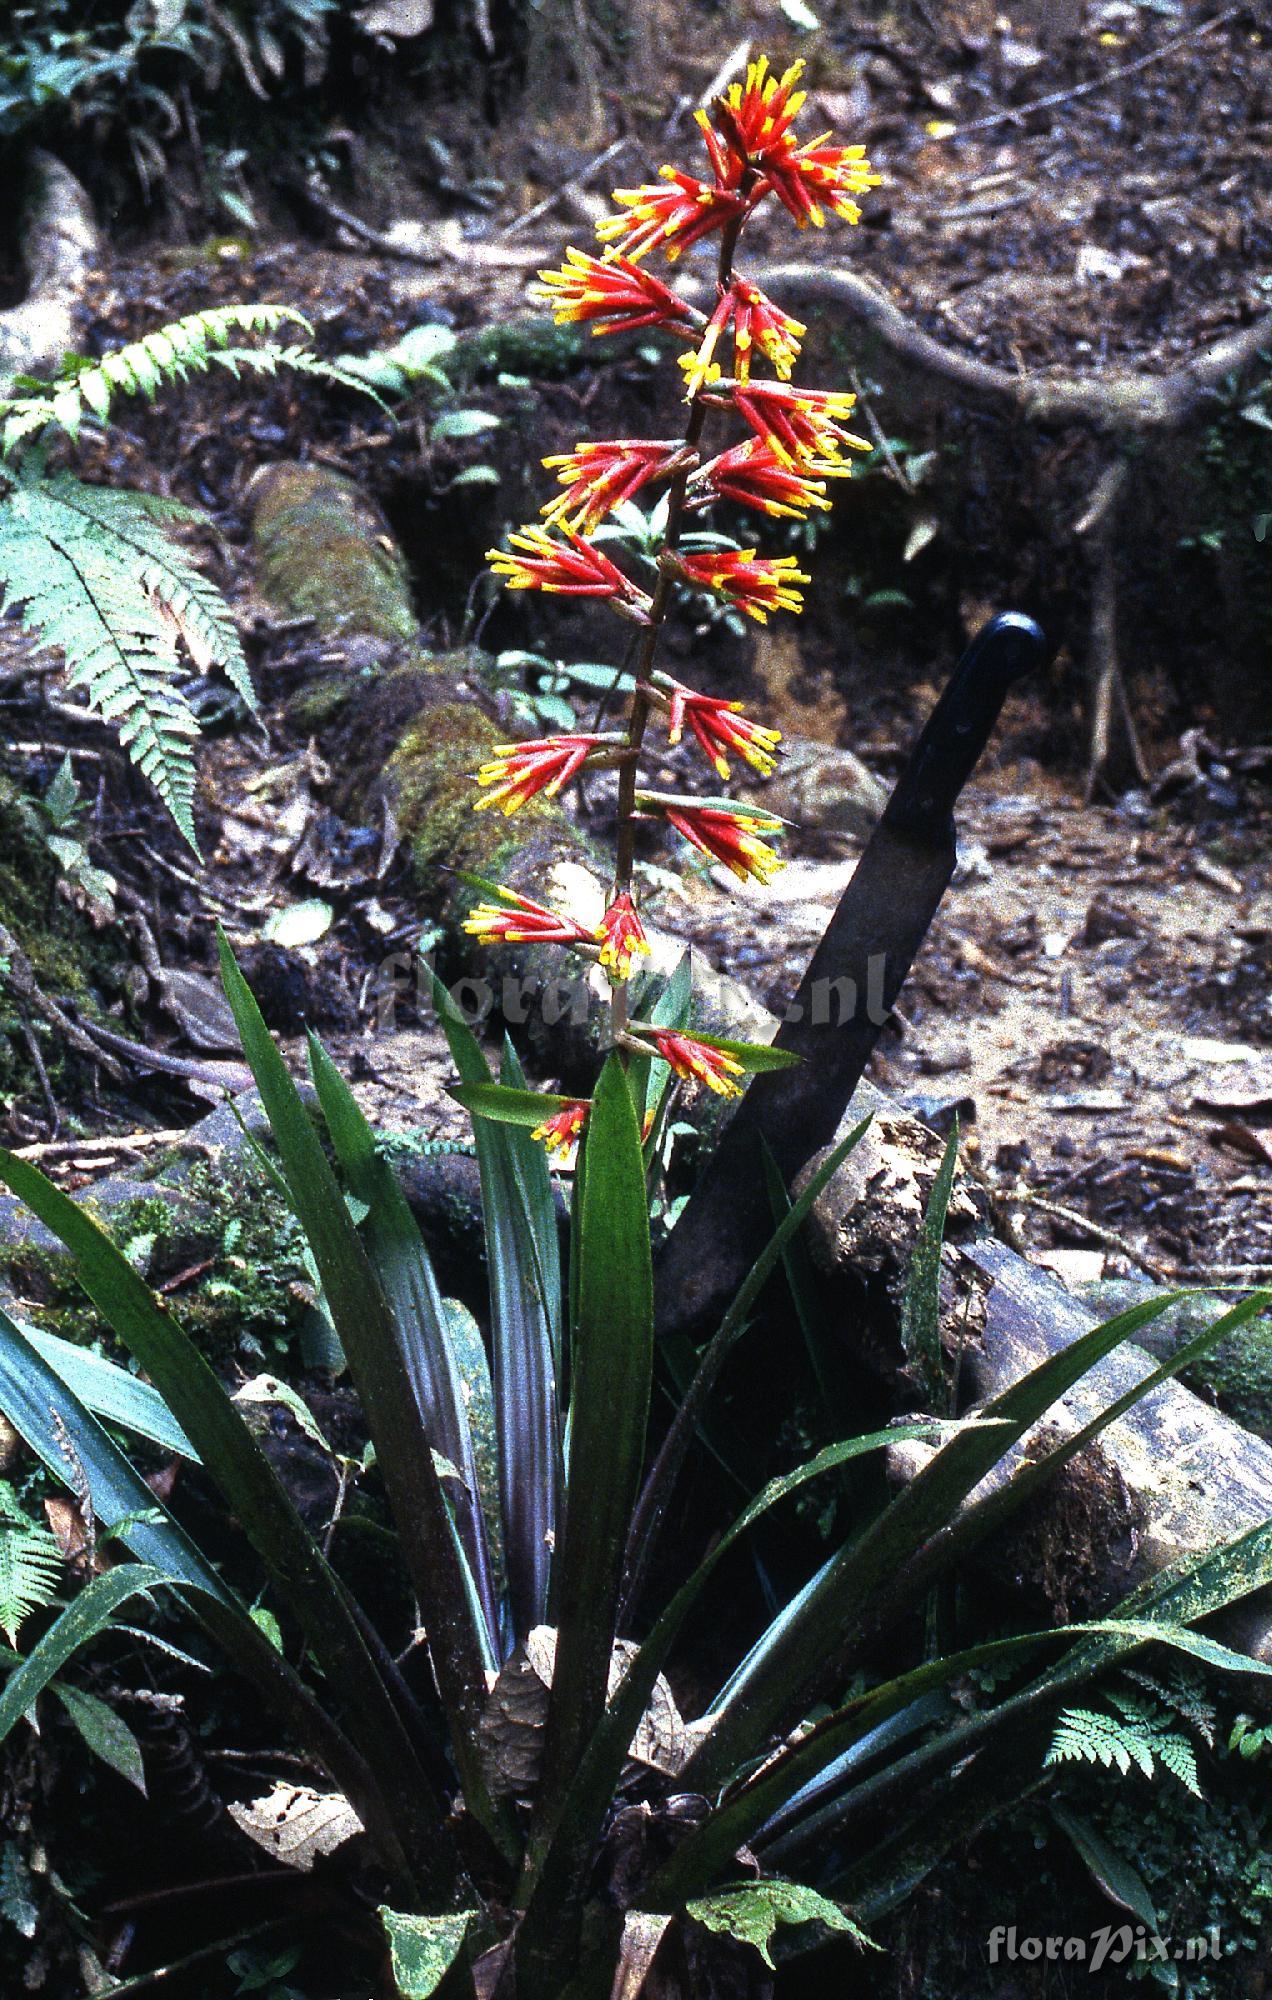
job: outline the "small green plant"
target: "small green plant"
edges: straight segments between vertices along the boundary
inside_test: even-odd
[[[28,1617],[53,1602],[61,1578],[62,1564],[56,1541],[48,1529],[30,1518],[21,1505],[11,1483],[0,1480],[0,1629],[14,1647],[21,1627]]]

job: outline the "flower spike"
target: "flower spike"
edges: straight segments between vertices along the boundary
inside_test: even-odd
[[[515,891],[500,885],[494,885],[503,907],[484,900],[474,906],[463,924],[464,931],[485,943],[499,941],[592,945],[595,935],[584,926]]]
[[[591,321],[593,335],[630,332],[654,325],[682,335],[690,335],[704,317],[657,278],[629,259],[614,254],[605,262],[570,247],[562,269],[540,271],[541,286],[534,289],[534,297],[551,308],[556,325]]]
[[[600,963],[615,981],[621,982],[629,979],[634,958],[638,955],[649,955],[650,949],[640,918],[629,893],[625,892],[617,896],[607,911],[595,936],[601,942]]]
[[[568,525],[563,528],[564,539],[558,539],[535,523],[509,536],[510,550],[488,549],[485,560],[510,589],[539,589],[551,593],[612,599],[616,609],[643,619],[650,600],[611,560]]]
[[[857,399],[852,393],[803,390],[768,381],[753,380],[745,384],[736,382],[719,384],[759,440],[770,445],[779,458],[793,466],[804,466],[825,474],[830,466],[840,464],[842,450],[871,451],[870,442],[843,429],[840,420],[850,415]]]
[[[797,469],[784,462],[768,443],[752,437],[704,466],[690,484],[700,505],[719,497],[775,516],[806,520],[810,509],[828,510],[831,503],[825,496],[825,480],[809,477],[809,469]],[[816,469],[831,476],[848,476],[849,466],[818,461]]]
[[[764,625],[771,610],[802,611],[802,594],[793,586],[810,582],[811,578],[799,569],[797,557],[759,558],[753,548],[677,556],[677,567],[686,581],[724,596],[742,611]]]
[[[731,777],[726,752],[735,752],[764,777],[771,776],[776,767],[774,752],[782,737],[779,731],[761,727],[742,713],[742,704],[704,695],[665,675],[659,675],[653,692],[668,705],[669,742],[673,747],[681,741],[686,720],[705,757],[724,781]]]
[[[736,278],[721,296],[696,353],[680,357],[680,366],[686,370],[686,393],[692,398],[703,386],[719,381],[722,371],[714,356],[722,334],[731,327],[736,379],[743,384],[748,383],[753,349],[762,353],[782,380],[788,379],[799,352],[799,342],[807,326],[784,313],[756,286]]]
[[[671,262],[701,238],[744,216],[747,204],[735,189],[702,181],[667,165],[660,170],[667,185],[646,184],[633,190],[615,190],[614,199],[626,213],[606,218],[597,225],[597,238],[611,247],[606,254],[637,262],[660,244]]]
[[[477,773],[477,784],[488,789],[486,796],[473,801],[477,811],[496,806],[508,817],[541,792],[552,798],[580,771],[599,747],[609,748],[609,739],[594,735],[575,734],[495,746],[492,758]]]
[[[697,849],[724,864],[741,880],[753,879],[764,885],[787,864],[758,836],[779,831],[783,821],[757,807],[671,798],[657,794],[637,792],[637,799],[642,808],[651,807]]]
[[[555,1154],[563,1159],[580,1136],[586,1124],[591,1107],[588,1101],[572,1100],[532,1130],[531,1138],[544,1144],[550,1157]]]
[[[728,1098],[741,1097],[743,1087],[736,1079],[744,1074],[743,1065],[726,1051],[681,1033],[650,1029],[648,1036],[659,1056],[666,1061],[676,1075],[687,1081],[700,1081],[716,1094]]]
[[[542,462],[546,469],[557,471],[560,484],[567,490],[553,498],[541,509],[549,521],[574,528],[592,529],[619,505],[631,499],[646,483],[671,473],[686,460],[683,445],[677,441],[614,440],[580,443],[572,453],[547,456]]]

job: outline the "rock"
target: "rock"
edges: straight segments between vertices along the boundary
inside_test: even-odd
[[[828,846],[842,840],[863,843],[879,819],[888,798],[888,788],[850,750],[800,737],[785,738],[777,770],[771,779],[746,784],[743,793],[792,822],[802,840],[811,847]]]

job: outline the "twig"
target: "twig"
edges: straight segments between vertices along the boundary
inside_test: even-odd
[[[59,1031],[71,1047],[103,1067],[117,1081],[123,1076],[120,1068],[61,1007],[44,992],[36,978],[29,959],[7,926],[0,924],[0,958],[5,961],[7,982],[13,993]]]
[[[1092,595],[1090,629],[1090,666],[1093,679],[1090,746],[1084,802],[1089,804],[1110,757],[1115,715],[1121,724],[1138,781],[1145,783],[1149,775],[1131,710],[1117,646],[1117,528],[1129,478],[1129,461],[1121,457],[1104,470],[1074,531],[1088,538],[1092,568]]]
[[[561,184],[531,208],[494,233],[497,239],[506,239],[518,233],[552,210],[558,201],[573,193],[583,191],[598,172],[633,143],[629,137],[623,136],[604,149],[575,174]]]
[[[1137,73],[1188,43],[1198,41],[1234,19],[1244,10],[1234,5],[1205,22],[1174,37],[1143,56],[1107,71],[1101,76],[1044,96],[1019,106],[1005,109],[968,122],[940,135],[943,140],[958,139],[979,131],[992,129],[1003,123],[1023,119],[1035,112],[1077,99],[1097,91],[1127,76]]]
[[[14,1149],[14,1156],[33,1161],[85,1157],[122,1151],[138,1152],[152,1147],[177,1144],[186,1138],[186,1127],[159,1131],[144,1130],[114,1137],[105,1135],[90,1139],[64,1139],[35,1143]]]
[[[902,468],[878,419],[871,402],[862,385],[858,371],[852,370],[849,378],[872,438],[894,480],[911,496],[917,489]]]
[[[1080,1229],[1093,1239],[1123,1256],[1157,1283],[1169,1283],[1169,1275],[1164,1268],[1146,1257],[1122,1236],[1079,1212],[1032,1193],[1012,1193],[1008,1198],[1011,1204],[1030,1208]]]
[[[55,1140],[61,1128],[61,1117],[60,1110],[53,1092],[37,1037],[30,1021],[24,1018],[21,1025],[22,1035],[44,1099],[49,1121],[50,1140]]]

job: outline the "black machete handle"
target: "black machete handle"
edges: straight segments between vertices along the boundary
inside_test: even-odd
[[[997,615],[977,634],[960,659],[920,735],[881,818],[891,830],[919,840],[940,841],[950,838],[955,804],[987,744],[1013,683],[1042,664],[1048,646],[1039,624],[1022,613],[1010,612]]]

